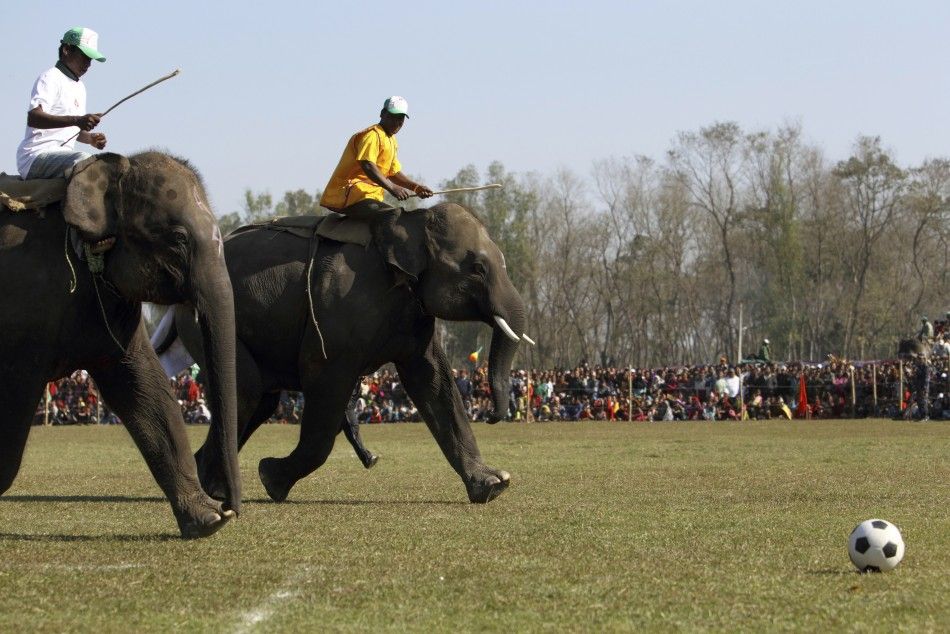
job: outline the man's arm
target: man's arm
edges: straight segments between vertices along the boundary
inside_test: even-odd
[[[76,126],[82,131],[86,132],[90,131],[97,126],[102,116],[98,114],[87,114],[78,116],[66,115],[54,115],[44,112],[41,106],[37,106],[28,112],[27,121],[28,126],[38,129],[52,129]]]
[[[390,180],[385,177],[374,162],[366,160],[358,161],[365,174],[374,182],[382,187],[400,201],[408,199],[412,192]]]
[[[433,194],[427,187],[418,184],[404,176],[401,172],[393,174],[388,180],[382,173],[374,162],[366,160],[358,161],[365,174],[374,182],[385,189],[398,200],[402,201],[408,199],[414,191],[421,198],[427,198]]]
[[[427,198],[433,195],[433,192],[427,187],[412,180],[405,176],[402,172],[398,172],[390,177],[390,180],[403,187],[411,190],[417,194],[421,198]]]

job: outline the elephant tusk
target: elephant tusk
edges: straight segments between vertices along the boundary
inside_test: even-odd
[[[515,333],[504,319],[498,315],[494,315],[494,319],[497,324],[502,331],[511,339],[516,342],[520,342],[520,337]]]
[[[537,343],[533,340],[527,335],[523,333],[521,337],[525,340],[524,341],[533,346]]]

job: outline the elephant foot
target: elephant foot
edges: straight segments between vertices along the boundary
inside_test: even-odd
[[[202,508],[196,513],[176,513],[180,531],[183,539],[195,539],[210,536],[219,530],[237,515],[232,509],[224,510],[220,503],[202,504]]]
[[[510,474],[502,470],[491,472],[479,478],[472,480],[467,487],[469,502],[483,504],[491,501],[503,493],[510,486]]]
[[[369,451],[365,453],[360,455],[360,459],[363,465],[366,469],[370,469],[378,462],[379,456]]]
[[[275,458],[264,458],[259,462],[258,471],[260,479],[269,497],[276,502],[282,502],[286,500],[293,483],[288,484],[279,474],[279,459]]]

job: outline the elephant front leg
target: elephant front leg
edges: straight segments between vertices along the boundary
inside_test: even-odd
[[[183,537],[192,538],[208,536],[217,531],[235,515],[233,511],[223,509],[221,503],[210,498],[202,489],[198,480],[196,465],[187,437],[180,407],[172,394],[166,377],[140,323],[128,347],[125,358],[107,368],[95,371],[93,375],[104,399],[121,419],[143,456],[153,476],[169,500]]]
[[[423,354],[405,361],[397,362],[397,369],[406,389],[450,464],[461,477],[466,487],[469,499],[472,503],[487,503],[505,491],[510,483],[510,474],[505,471],[491,468],[483,463],[459,392],[452,377],[450,368],[443,352],[434,339],[430,338],[428,346]]]

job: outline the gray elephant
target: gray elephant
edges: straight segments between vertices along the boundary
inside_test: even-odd
[[[65,202],[32,212],[0,212],[0,377],[0,494],[8,490],[17,475],[35,408],[47,382],[81,368],[88,369],[110,407],[119,415],[171,505],[183,538],[211,535],[240,510],[241,484],[237,458],[233,295],[223,258],[223,242],[198,175],[183,161],[155,151],[127,157],[104,152],[77,165],[67,186]],[[196,308],[208,360],[208,403],[217,423],[208,440],[220,456],[224,504],[209,497],[201,487],[179,406],[145,332],[141,302],[168,304],[186,301]],[[104,270],[94,276],[73,250],[67,224],[74,227],[80,240],[104,257]]]
[[[236,298],[239,448],[275,409],[281,389],[304,391],[306,403],[297,447],[285,458],[266,458],[259,463],[259,474],[270,498],[283,501],[295,483],[322,465],[332,449],[347,400],[358,378],[388,362],[394,362],[406,389],[452,467],[461,476],[471,502],[489,502],[509,486],[510,474],[484,464],[436,331],[436,318],[485,322],[494,328],[488,368],[494,408],[489,420],[496,422],[508,413],[510,367],[525,324],[524,302],[507,275],[504,258],[478,218],[456,204],[442,204],[426,209],[386,216],[372,224],[373,238],[370,247],[325,240],[317,242],[268,226],[252,226],[231,234],[225,242],[225,255]],[[216,446],[205,444],[197,455],[202,481],[213,495],[219,488],[220,456]],[[175,322],[179,336],[193,356],[201,356],[200,336],[187,309],[177,308]]]

